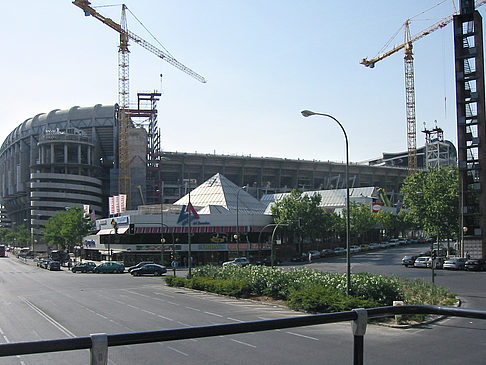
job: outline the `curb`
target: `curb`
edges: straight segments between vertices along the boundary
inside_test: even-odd
[[[412,324],[408,324],[400,325],[396,324],[380,323],[381,322],[374,323],[377,325],[390,328],[402,329],[406,329],[419,327],[437,322],[445,319],[449,317],[445,315],[441,315],[441,316],[434,317],[419,323]],[[455,307],[460,307],[462,303],[459,297],[456,302]]]

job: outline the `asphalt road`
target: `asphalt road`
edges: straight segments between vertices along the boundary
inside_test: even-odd
[[[302,314],[281,307],[181,289],[171,288],[164,285],[160,277],[132,277],[127,274],[73,274],[67,270],[52,272],[22,263],[15,258],[0,259],[0,343],[87,336],[92,333],[104,332],[109,334],[134,332],[290,317]],[[352,364],[352,331],[349,323],[341,323],[220,337],[142,345],[126,346],[109,349],[109,364],[298,364]],[[425,362],[447,364],[467,363],[482,364],[486,358],[486,321],[451,318],[428,326],[403,330],[372,325],[368,326],[365,338],[365,364],[417,364]],[[399,261],[405,253],[415,252],[418,247],[405,247],[352,256],[352,272],[364,271],[430,280],[430,270],[401,267]],[[486,309],[485,284],[486,273],[439,271],[435,282],[450,288],[461,296],[466,307]],[[89,351],[78,351],[0,358],[0,364],[85,364],[89,362]],[[334,272],[345,272],[345,258],[332,258],[306,266]]]

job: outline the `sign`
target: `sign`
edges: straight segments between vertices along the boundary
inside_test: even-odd
[[[383,208],[383,204],[381,203],[372,203],[372,212],[375,213],[379,212]]]

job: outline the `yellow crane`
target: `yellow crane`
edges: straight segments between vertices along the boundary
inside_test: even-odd
[[[130,202],[130,177],[128,153],[128,130],[130,126],[130,119],[127,112],[129,107],[129,55],[128,44],[130,40],[134,42],[160,58],[199,81],[206,84],[206,79],[175,59],[174,57],[154,46],[139,36],[128,30],[126,19],[126,5],[122,3],[122,8],[121,25],[111,19],[103,16],[92,7],[90,1],[86,0],[74,0],[73,4],[84,11],[85,16],[92,16],[119,33],[120,39],[120,43],[118,53],[118,82],[119,104],[120,108],[119,113],[119,173],[118,184],[119,194],[126,194]]]
[[[444,18],[418,33],[411,36],[409,25],[410,19],[406,20],[403,25],[405,38],[403,43],[387,51],[382,53],[371,59],[363,58],[360,63],[367,67],[373,68],[377,62],[397,52],[403,48],[405,52],[404,60],[405,66],[406,109],[407,119],[407,135],[408,157],[408,165],[409,173],[413,173],[417,168],[416,143],[416,127],[415,104],[414,71],[413,60],[412,43],[433,32],[444,27],[453,20],[454,13],[449,16]],[[476,8],[486,3],[486,0],[478,0],[475,4]]]

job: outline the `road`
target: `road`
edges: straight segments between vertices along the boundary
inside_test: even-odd
[[[164,286],[161,278],[103,274],[73,274],[67,271],[51,272],[21,262],[14,258],[0,259],[0,309],[0,343],[87,336],[92,333],[104,332],[109,334],[178,328],[278,318],[302,315],[282,307]],[[230,336],[142,345],[126,346],[109,349],[109,364],[262,364],[348,364],[352,363],[352,332],[349,322]],[[427,361],[432,363],[453,364],[460,362],[479,364],[486,358],[486,321],[450,318],[432,325],[404,330],[372,325],[368,326],[365,338],[365,364],[412,364]],[[414,246],[352,256],[352,270],[430,279],[430,270],[403,268],[397,264],[405,253],[416,252]],[[468,307],[485,308],[485,273],[453,272],[439,272],[436,279],[438,283],[449,287],[460,295]],[[0,364],[85,364],[89,362],[89,351],[77,351],[2,358]],[[344,258],[333,258],[305,266],[336,272],[345,272]]]

